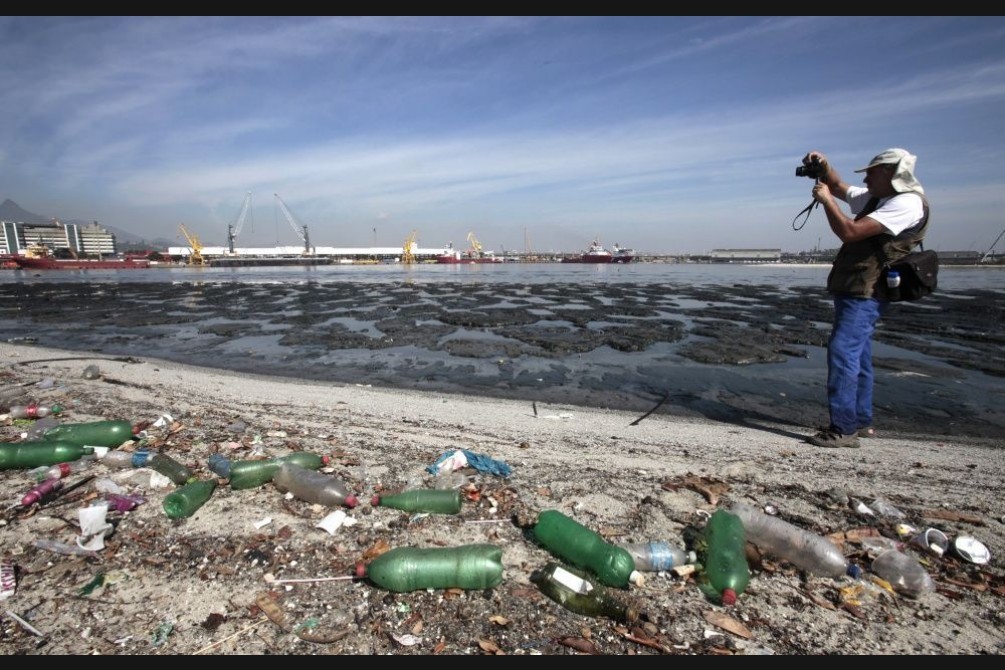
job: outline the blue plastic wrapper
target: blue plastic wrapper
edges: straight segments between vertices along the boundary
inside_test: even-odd
[[[464,455],[469,466],[480,472],[500,476],[505,478],[511,474],[511,470],[510,466],[503,462],[491,458],[483,454],[476,453],[466,450],[452,450],[443,454],[434,464],[426,468],[427,472],[436,475],[439,471],[439,465],[454,455],[457,451],[461,451]]]

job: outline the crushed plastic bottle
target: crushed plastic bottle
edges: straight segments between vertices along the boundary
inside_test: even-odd
[[[889,550],[880,554],[871,564],[871,571],[890,584],[898,593],[911,598],[917,598],[926,593],[936,591],[936,586],[931,577],[914,556],[895,550]]]
[[[730,511],[738,516],[743,524],[746,540],[771,555],[788,561],[805,572],[826,577],[840,577],[847,574],[849,564],[839,547],[825,537],[798,527],[780,518],[767,515],[756,508],[740,501],[731,506]]]
[[[354,507],[359,503],[357,497],[351,493],[345,483],[335,477],[319,472],[308,470],[293,463],[286,462],[282,464],[273,477],[272,482],[280,492],[288,492],[299,499],[330,507],[342,505],[350,508]]]

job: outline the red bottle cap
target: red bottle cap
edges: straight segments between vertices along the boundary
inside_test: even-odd
[[[354,495],[349,495],[345,497],[344,502],[345,506],[350,507],[348,508],[353,508],[358,505],[358,498]]]
[[[378,495],[374,495],[371,500],[371,505],[374,506],[379,506],[380,502],[380,496]]]
[[[734,590],[730,588],[725,588],[722,593],[722,601],[723,605],[730,606],[735,605],[737,598],[737,596]]]
[[[357,578],[362,578],[366,576],[366,567],[364,563],[360,562],[361,563],[357,563],[355,572]]]

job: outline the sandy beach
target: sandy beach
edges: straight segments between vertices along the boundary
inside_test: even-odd
[[[17,571],[16,589],[1,605],[0,654],[14,654],[883,654],[1000,654],[1005,650],[1004,503],[998,493],[1005,474],[1003,439],[885,431],[858,450],[824,450],[807,445],[792,425],[759,420],[716,422],[704,417],[635,412],[321,382],[303,382],[198,368],[159,360],[0,344],[0,412],[24,399],[65,406],[64,423],[123,418],[135,423],[167,419],[144,433],[150,446],[190,466],[200,479],[214,478],[206,463],[211,453],[237,460],[305,450],[332,456],[327,472],[343,481],[364,502],[347,512],[354,523],[330,533],[316,525],[334,510],[286,497],[271,484],[252,490],[230,490],[223,479],[210,500],[189,519],[169,520],[160,504],[173,485],[158,489],[148,469],[113,470],[96,461],[67,481],[93,473],[95,479],[56,500],[22,509],[15,504],[34,482],[25,470],[0,470],[5,512],[0,522],[0,557]],[[780,518],[837,542],[847,558],[867,570],[865,580],[819,578],[748,545],[752,575],[749,587],[734,607],[724,607],[703,596],[693,576],[655,573],[623,592],[645,615],[634,624],[575,615],[541,594],[528,577],[553,557],[527,534],[537,512],[556,508],[615,542],[669,541],[679,543],[710,511],[735,501],[776,508]],[[391,593],[363,580],[280,583],[273,580],[348,577],[358,562],[397,546],[450,546],[487,542],[503,548],[503,584],[487,591],[444,590]],[[976,538],[990,550],[991,563],[978,566],[951,553],[936,557],[909,545],[938,588],[914,600],[868,579],[870,558],[862,538],[896,534],[897,523]],[[437,483],[426,468],[458,448],[510,465],[509,478],[470,468],[460,471],[465,503],[460,515],[413,515],[368,504],[372,494]],[[133,511],[108,515],[115,528],[102,549],[91,556],[64,555],[34,547],[35,539],[74,543],[79,508],[100,496],[94,483],[106,479],[147,500]],[[869,503],[881,497],[905,514],[903,520],[864,515],[853,509],[854,499]],[[1,440],[15,442],[31,423],[5,419]],[[88,365],[98,366],[98,378],[84,378]],[[97,589],[82,593],[101,574]]]

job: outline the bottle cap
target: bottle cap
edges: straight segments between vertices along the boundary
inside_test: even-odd
[[[356,564],[355,573],[356,577],[361,578],[366,577],[366,565],[361,562]]]
[[[374,495],[371,499],[371,505],[374,506],[379,506],[380,504],[380,496],[378,495]]]
[[[640,572],[636,570],[633,570],[630,575],[628,581],[634,585],[640,587],[644,586],[645,580],[645,576]]]
[[[736,592],[730,588],[725,588],[722,593],[722,601],[723,605],[727,606],[731,606],[736,603],[737,597]]]
[[[358,505],[358,498],[354,495],[349,495],[345,497],[344,502],[345,506],[350,507],[348,508],[353,508]]]

